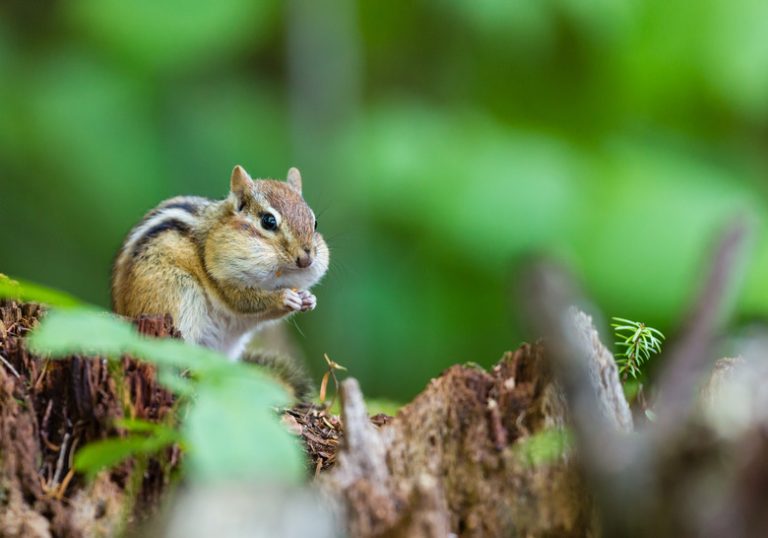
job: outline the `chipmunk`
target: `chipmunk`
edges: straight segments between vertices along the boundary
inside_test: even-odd
[[[296,168],[289,169],[286,182],[271,180],[253,180],[239,164],[231,173],[229,196],[219,202],[200,197],[185,196],[168,199],[152,210],[128,234],[115,260],[112,275],[112,302],[115,313],[133,317],[143,314],[171,314],[178,329],[185,340],[221,351],[234,360],[239,359],[254,330],[265,324],[297,312],[314,310],[317,298],[308,290],[325,275],[329,262],[329,249],[317,229],[317,219],[301,195],[302,185],[301,175]]]

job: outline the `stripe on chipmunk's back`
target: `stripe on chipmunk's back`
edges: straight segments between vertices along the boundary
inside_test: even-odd
[[[191,228],[190,224],[175,218],[168,218],[155,223],[147,228],[141,235],[136,237],[133,245],[132,252],[134,257],[138,256],[152,239],[166,232],[173,231],[187,237],[191,235]]]
[[[177,209],[190,215],[195,216],[199,213],[200,209],[209,204],[210,200],[200,197],[176,197],[166,201],[153,209],[143,217],[141,221],[134,227],[134,230],[141,228],[151,220],[167,210]]]
[[[185,211],[193,215],[197,215],[201,206],[200,203],[193,200],[187,201],[184,200],[180,201],[172,202],[162,206],[160,209],[161,211],[167,209],[180,209]]]
[[[169,200],[149,212],[131,231],[124,245],[123,250],[128,253],[134,254],[137,250],[136,246],[149,231],[164,221],[169,220],[175,220],[185,225],[189,230],[194,229],[197,220],[196,213],[203,208],[207,200],[202,198],[191,197],[187,198],[177,197],[177,198]],[[183,225],[178,228],[182,229]]]

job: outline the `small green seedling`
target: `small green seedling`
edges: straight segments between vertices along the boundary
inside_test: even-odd
[[[665,338],[661,332],[640,322],[633,321],[617,317],[612,318],[616,323],[612,323],[617,340],[616,345],[618,349],[616,356],[616,360],[619,367],[619,373],[622,381],[626,382],[629,377],[637,379],[641,372],[640,367],[653,355],[661,352],[661,343]]]

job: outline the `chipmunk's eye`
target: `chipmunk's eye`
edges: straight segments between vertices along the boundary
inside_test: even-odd
[[[316,218],[314,224],[314,229],[317,230],[318,225],[318,221]]]
[[[270,213],[264,213],[261,217],[261,223],[262,227],[266,230],[273,231],[277,229],[277,222],[275,216]]]

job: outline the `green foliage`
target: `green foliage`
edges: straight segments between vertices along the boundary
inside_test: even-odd
[[[149,0],[139,0],[126,4],[118,0],[76,0],[67,4],[67,15],[96,44],[104,46],[112,54],[125,57],[138,65],[161,69],[193,68],[203,62],[214,60],[224,54],[236,52],[246,44],[264,35],[263,28],[276,8],[276,3],[270,0],[251,2],[247,0],[220,0],[214,3],[198,0],[167,0],[160,2]]]
[[[154,453],[171,443],[182,440],[189,453],[185,463],[192,479],[204,481],[240,479],[297,482],[304,476],[304,459],[297,439],[281,425],[275,407],[288,404],[289,398],[283,387],[255,366],[231,362],[225,357],[211,350],[176,340],[147,338],[140,335],[130,323],[116,316],[92,309],[73,308],[66,310],[52,309],[28,338],[29,347],[37,353],[53,357],[64,357],[75,353],[118,358],[126,353],[157,365],[160,372],[159,381],[171,390],[178,390],[185,395],[185,408],[178,413],[184,417],[179,431],[169,426],[138,421],[121,421],[116,425],[129,431],[129,436],[96,442],[81,449],[76,458],[76,468],[91,475],[128,457]],[[190,371],[189,378],[181,378],[175,373],[182,369]]]
[[[182,442],[182,437],[176,429],[160,424],[133,419],[117,421],[115,425],[133,434],[125,437],[110,438],[90,443],[79,450],[74,460],[74,468],[79,471],[85,473],[90,480],[100,471],[113,466],[130,457],[141,455],[152,455],[171,444]]]
[[[6,298],[20,301],[35,302],[42,303],[63,308],[70,308],[84,304],[74,297],[63,292],[28,282],[23,281],[16,279],[12,279],[4,274],[0,273],[0,298]]]
[[[633,321],[617,317],[612,317],[617,323],[611,324],[618,339],[616,345],[619,349],[616,355],[616,360],[619,367],[619,376],[625,381],[630,377],[637,379],[641,372],[641,366],[652,356],[661,352],[661,343],[665,338],[661,332],[640,322]]]
[[[78,309],[64,310],[52,309],[39,326],[28,338],[28,345],[33,352],[56,357],[81,353],[93,355],[100,354],[116,357],[129,352],[138,344],[137,334],[131,325],[117,316],[93,309]]]
[[[304,457],[298,445],[298,439],[290,434],[278,420],[278,415],[269,404],[274,400],[267,389],[272,387],[257,386],[248,377],[231,377],[224,383],[204,384],[199,387],[194,405],[183,426],[184,435],[190,447],[188,467],[192,477],[202,481],[257,479],[261,482],[298,482],[304,475]]]

